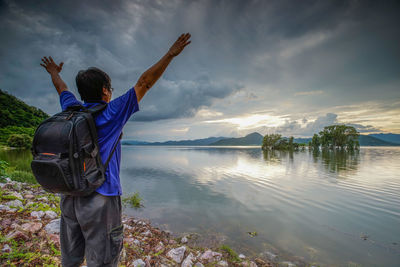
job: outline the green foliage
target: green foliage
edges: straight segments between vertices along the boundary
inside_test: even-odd
[[[319,148],[320,144],[321,146],[320,137],[316,134],[314,134],[312,139],[309,144],[309,146],[315,148]]]
[[[0,160],[0,176],[4,176],[6,173],[6,169],[9,165],[6,161]]]
[[[224,244],[220,246],[220,249],[226,252],[229,256],[231,261],[238,262],[242,261],[241,260],[238,256],[238,254],[232,249],[227,245]]]
[[[141,205],[142,198],[140,197],[138,192],[137,192],[133,194],[133,195],[125,197],[122,200],[124,204],[127,204],[131,206],[131,207],[138,208],[143,207],[142,203]]]
[[[268,134],[264,136],[262,145],[262,149],[265,150],[298,150],[300,146],[300,144],[294,142],[294,137],[287,138],[283,137],[279,134]]]
[[[22,101],[4,91],[0,90],[0,128],[11,126],[17,126],[30,128],[39,126],[40,122],[49,117],[46,113],[39,109],[35,107],[27,105]]]
[[[35,130],[35,128],[33,127],[28,127],[12,126],[8,126],[6,127],[0,128],[0,143],[5,144],[6,144],[9,137],[13,134],[25,134],[29,136],[33,137]]]
[[[275,148],[278,142],[281,138],[282,136],[279,134],[268,134],[264,136],[262,144],[262,149],[266,150],[273,149]]]
[[[32,172],[31,172],[15,170],[13,171],[7,172],[7,174],[11,180],[27,183],[33,184],[37,183],[37,182]]]
[[[360,134],[355,128],[351,126],[341,125],[332,125],[330,126],[326,126],[319,134],[319,139],[321,144],[323,148],[329,148],[333,149],[338,148],[351,150],[358,149],[359,145],[358,139]]]
[[[32,143],[32,137],[26,134],[11,134],[8,139],[7,141],[7,145],[11,147],[22,148],[23,148],[27,149],[31,147]]]

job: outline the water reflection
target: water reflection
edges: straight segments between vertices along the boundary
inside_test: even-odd
[[[360,162],[360,154],[359,150],[350,151],[338,149],[334,150],[326,149],[320,150],[307,150],[312,157],[314,163],[318,164],[320,161],[327,171],[335,173],[356,171]],[[264,161],[269,165],[289,164],[293,164],[294,160],[297,156],[298,160],[305,160],[299,155],[306,153],[305,151],[290,151],[266,150],[262,152]]]
[[[322,151],[316,150],[312,150],[312,154],[314,158],[314,161],[322,160],[323,164],[327,171],[338,173],[342,171],[349,172],[356,171],[360,161],[359,156],[359,150],[353,150],[349,151],[342,149],[337,149],[333,150],[327,149],[323,149]]]
[[[10,150],[0,150],[0,160],[2,160],[6,161],[12,166],[16,167],[16,170],[25,171],[31,172],[31,167],[32,155],[30,150],[24,149],[12,149]]]

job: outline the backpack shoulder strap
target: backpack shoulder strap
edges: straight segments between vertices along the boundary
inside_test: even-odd
[[[107,104],[106,103],[102,103],[93,107],[85,109],[88,110],[86,111],[92,114],[98,113],[99,112],[103,110],[107,107]]]
[[[107,160],[104,165],[104,170],[106,170],[113,154],[114,154],[116,147],[118,143],[121,139],[123,135],[123,133],[122,131],[118,139],[114,145],[112,151],[111,151],[109,156],[108,156]]]

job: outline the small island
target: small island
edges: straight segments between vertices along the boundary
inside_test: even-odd
[[[315,134],[309,142],[307,146],[311,149],[317,150],[321,147],[324,149],[331,149],[358,150],[360,146],[358,139],[360,135],[358,131],[354,127],[350,126],[342,125],[332,125],[330,126],[326,126],[319,134]],[[263,137],[262,145],[261,147],[263,151],[270,150],[286,150],[293,151],[304,150],[307,144],[303,143],[298,143],[294,142],[294,137],[292,136],[288,138],[278,134],[268,134]]]

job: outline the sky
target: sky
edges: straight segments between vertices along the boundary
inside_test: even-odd
[[[142,73],[161,58],[181,33],[191,32],[192,41],[178,57],[174,58],[164,74],[139,103],[140,111],[134,114],[124,127],[124,139],[156,141],[194,139],[215,136],[238,137],[257,131],[262,134],[279,133],[285,136],[308,137],[320,131],[324,126],[342,123],[356,127],[361,133],[400,133],[400,15],[400,2],[396,1],[217,1],[185,1],[181,0],[155,1],[48,1],[0,0],[0,88],[52,115],[60,111],[59,99],[48,74],[39,64],[42,56],[52,56],[56,62],[65,62],[61,75],[72,92],[80,99],[75,83],[77,71],[93,66],[100,68],[109,74],[114,88],[113,98],[118,97],[134,86]]]

